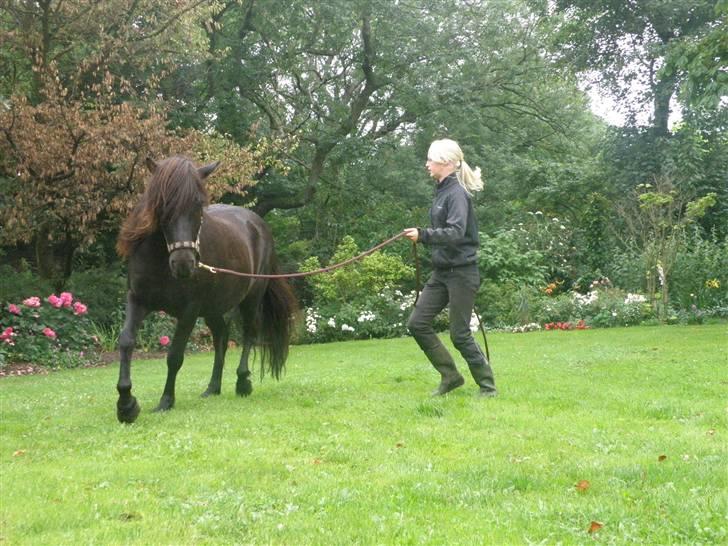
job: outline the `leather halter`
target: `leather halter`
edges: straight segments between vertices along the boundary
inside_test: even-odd
[[[187,248],[192,249],[196,252],[199,258],[200,252],[200,235],[203,223],[204,215],[202,215],[200,220],[200,224],[195,241],[178,241],[171,243],[167,242],[166,235],[164,235],[165,240],[167,249],[170,254],[174,251],[181,249]]]

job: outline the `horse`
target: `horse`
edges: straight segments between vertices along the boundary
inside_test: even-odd
[[[228,345],[231,317],[239,320],[243,347],[237,371],[236,394],[246,397],[253,392],[248,361],[253,347],[259,348],[262,376],[266,370],[278,380],[284,370],[297,302],[285,278],[256,278],[219,274],[197,267],[201,262],[249,274],[275,275],[279,273],[272,235],[268,225],[252,211],[232,205],[210,204],[204,182],[220,163],[216,162],[198,168],[187,157],[175,156],[157,162],[150,158],[145,161],[151,177],[141,198],[123,223],[117,240],[116,251],[128,261],[126,314],[119,340],[120,362],[118,385],[117,418],[122,423],[134,423],[142,408],[131,392],[131,359],[139,327],[150,312],[162,311],[178,319],[167,356],[167,378],[160,401],[154,411],[169,411],[175,404],[175,380],[183,362],[185,348],[198,317],[202,317],[212,333],[214,357],[211,379],[203,397],[220,394],[225,355]]]

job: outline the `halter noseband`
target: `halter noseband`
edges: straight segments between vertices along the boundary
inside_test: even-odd
[[[200,224],[195,241],[178,241],[171,243],[167,242],[166,236],[163,232],[168,252],[171,254],[174,251],[181,249],[187,248],[195,250],[199,258],[200,252],[200,235],[204,218],[204,214],[201,215]]]

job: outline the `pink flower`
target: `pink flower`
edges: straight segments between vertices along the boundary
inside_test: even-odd
[[[45,336],[51,339],[56,339],[56,334],[54,330],[53,330],[49,327],[45,327],[42,332]]]
[[[67,308],[71,306],[73,299],[72,293],[68,292],[62,292],[60,295],[60,299],[62,302],[63,307]]]
[[[38,308],[41,304],[40,299],[41,298],[33,296],[35,297],[30,297],[24,300],[23,301],[22,303],[28,307],[33,308]]]
[[[9,312],[16,315],[20,315],[21,314],[21,310],[20,309],[17,305],[13,304],[9,304],[8,309]]]
[[[160,345],[164,346],[165,347],[170,344],[170,339],[168,336],[164,335],[165,336],[161,336],[159,340]]]
[[[63,303],[62,299],[53,294],[47,298],[47,302],[52,306],[56,308],[60,308]]]
[[[13,346],[14,344],[12,337],[16,335],[12,327],[7,327],[0,335],[0,341],[2,341],[9,345]]]
[[[77,301],[73,305],[74,314],[77,315],[82,315],[87,313],[87,306],[82,303]]]

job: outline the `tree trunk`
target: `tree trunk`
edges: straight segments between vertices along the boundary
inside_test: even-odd
[[[50,239],[48,228],[44,227],[37,234],[34,241],[35,257],[38,274],[41,278],[51,281],[56,291],[62,291],[68,278],[70,277],[72,270],[73,257],[76,249],[76,244],[68,235],[61,245],[54,245]],[[60,257],[58,254],[59,247],[61,252]]]
[[[673,78],[668,78],[657,81],[654,87],[654,109],[653,132],[658,137],[665,137],[669,136],[669,126],[670,104],[671,99],[674,93],[675,83]]]

